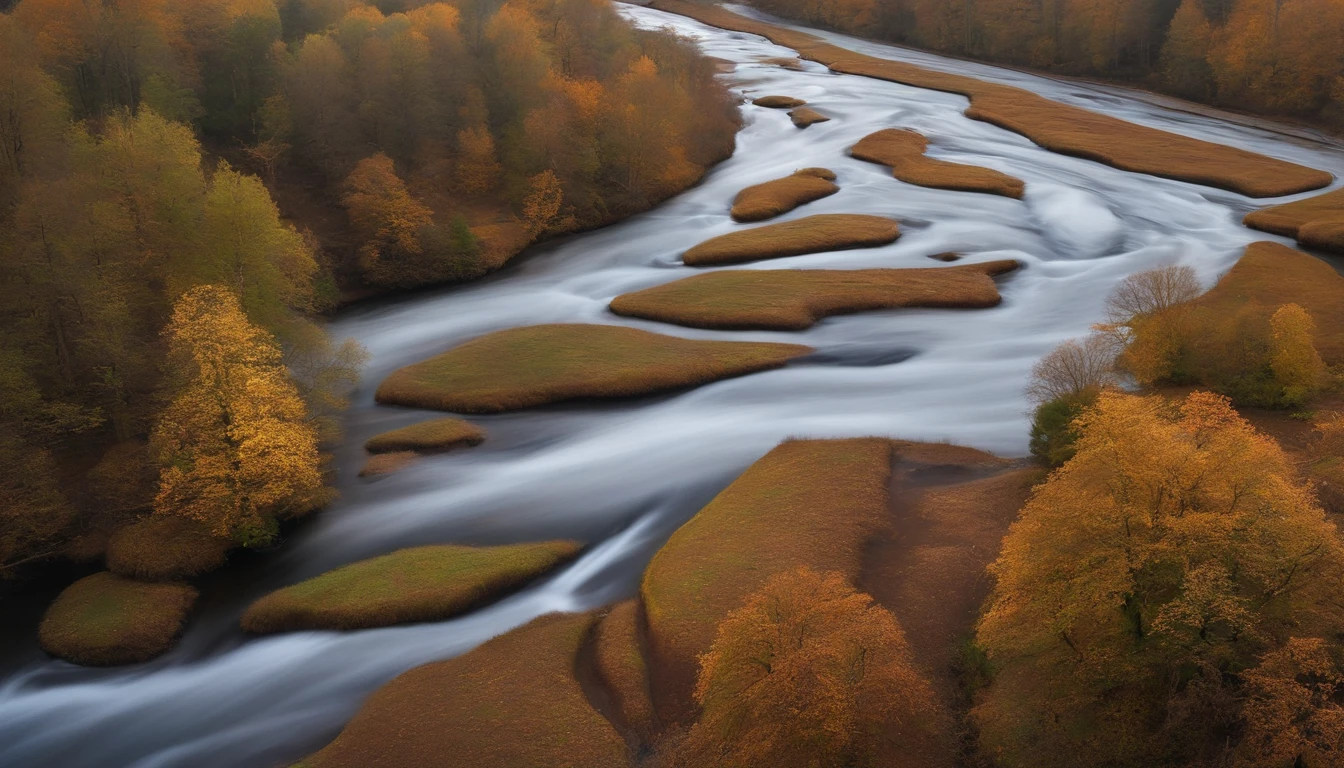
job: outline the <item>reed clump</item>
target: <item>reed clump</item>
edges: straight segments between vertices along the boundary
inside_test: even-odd
[[[689,266],[716,266],[845,249],[882,246],[895,241],[901,235],[897,223],[885,217],[859,214],[820,214],[793,220],[734,232],[707,240],[686,251],[681,258]]]
[[[794,172],[789,176],[745,188],[735,197],[730,213],[734,220],[741,222],[754,222],[776,217],[807,203],[832,195],[839,191],[839,186],[834,183],[836,175],[827,168],[805,168]]]

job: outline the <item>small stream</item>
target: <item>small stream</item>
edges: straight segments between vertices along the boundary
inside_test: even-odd
[[[620,11],[642,27],[670,26],[737,68],[722,77],[746,98],[777,93],[803,98],[833,120],[799,131],[782,111],[746,106],[736,153],[692,190],[621,224],[538,248],[502,272],[476,284],[351,309],[331,323],[334,335],[357,337],[372,353],[365,386],[347,420],[348,439],[336,458],[342,476],[341,501],[295,531],[279,553],[251,557],[202,583],[202,601],[179,647],[151,664],[107,670],[86,669],[40,656],[31,618],[3,630],[22,641],[0,645],[0,764],[8,768],[108,766],[269,766],[296,759],[328,743],[371,691],[408,668],[460,654],[547,611],[585,611],[636,593],[640,571],[663,540],[753,461],[787,436],[838,437],[873,435],[961,443],[1013,457],[1026,454],[1028,405],[1021,392],[1033,362],[1061,341],[1087,333],[1114,284],[1131,273],[1170,263],[1188,264],[1209,284],[1234,263],[1246,243],[1269,238],[1239,225],[1242,214],[1261,204],[1230,192],[1133,174],[1042,150],[1021,136],[963,117],[963,97],[832,72],[809,62],[799,72],[759,62],[794,53],[752,35],[722,31],[658,11],[623,4]],[[788,214],[867,213],[897,218],[905,234],[889,247],[771,260],[742,269],[929,267],[928,255],[955,250],[969,262],[1017,258],[1026,268],[1001,280],[1004,304],[984,311],[918,310],[871,312],[826,320],[803,333],[698,331],[615,317],[604,309],[612,297],[693,274],[677,260],[687,247],[736,227],[726,213],[736,191],[809,165],[835,170],[842,192]],[[371,390],[388,372],[490,331],[551,321],[620,324],[693,338],[794,341],[814,346],[820,353],[795,365],[671,395],[616,403],[567,405],[475,419],[491,436],[478,448],[425,459],[396,475],[370,482],[356,478],[366,437],[429,417],[430,413],[374,405]],[[545,582],[455,621],[343,633],[313,632],[248,639],[236,626],[244,606],[264,593],[347,563],[410,545],[453,542],[486,544],[573,537],[591,543],[583,557]],[[1260,152],[1344,175],[1341,144],[1309,131],[1229,115],[1115,87],[1053,79],[819,32],[820,36],[854,50],[1010,84],[1132,121]],[[999,169],[1028,182],[1024,200],[926,189],[895,182],[886,168],[850,159],[845,150],[871,131],[904,126],[930,136],[932,156]]]

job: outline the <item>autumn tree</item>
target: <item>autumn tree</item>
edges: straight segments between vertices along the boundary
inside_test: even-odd
[[[498,185],[502,169],[497,159],[494,140],[487,128],[482,125],[461,130],[457,136],[459,158],[457,163],[456,178],[463,191],[470,195],[484,195],[494,190]]]
[[[1276,385],[1282,388],[1282,401],[1286,404],[1297,405],[1302,403],[1319,389],[1326,373],[1326,367],[1314,345],[1315,325],[1311,317],[1299,304],[1288,304],[1279,308],[1270,319],[1272,346],[1270,356],[1270,366]]]
[[[1318,638],[1291,638],[1280,648],[1268,654],[1258,666],[1245,673],[1246,697],[1243,714],[1245,733],[1237,750],[1237,764],[1244,766],[1334,766],[1344,761],[1344,707],[1339,703],[1344,697],[1344,670],[1341,666],[1339,649]]]
[[[1185,764],[1215,755],[1234,737],[1236,672],[1251,668],[1286,632],[1335,635],[1344,624],[1344,614],[1333,598],[1344,559],[1337,533],[1279,446],[1240,417],[1223,397],[1197,391],[1175,407],[1162,399],[1105,392],[1080,418],[1076,454],[1035,491],[1005,539],[1001,555],[992,568],[997,583],[977,628],[977,639],[998,671],[986,698],[975,712],[985,747],[1012,765]]]
[[[396,172],[392,159],[382,153],[362,160],[347,179],[342,201],[357,232],[364,241],[360,249],[360,265],[370,283],[395,285],[404,282],[403,273],[417,272],[426,252],[420,238],[433,219],[431,210],[412,196]]]
[[[169,348],[169,362],[175,384],[172,399],[154,427],[151,444],[162,468],[154,512],[182,516],[202,522],[217,534],[248,544],[264,542],[273,535],[275,518],[304,512],[323,501],[323,486],[315,430],[308,420],[304,404],[282,364],[280,348],[272,336],[248,321],[235,295],[220,286],[199,286],[181,295],[165,332]]]
[[[1103,389],[1115,383],[1116,348],[1112,339],[1105,334],[1094,333],[1081,340],[1069,340],[1058,346],[1034,365],[1026,392],[1036,406],[1030,436],[1030,451],[1048,466],[1058,466],[1072,456],[1077,435],[1072,423],[1086,408],[1091,406]]]
[[[17,200],[19,180],[36,171],[37,166],[58,150],[60,135],[65,126],[67,109],[56,82],[40,68],[35,47],[26,31],[9,16],[0,14],[0,223],[7,220]]]
[[[1204,12],[1202,0],[1183,0],[1169,26],[1161,54],[1162,76],[1173,92],[1193,99],[1206,99],[1211,95],[1212,71],[1207,61],[1213,37],[1213,30]]]
[[[530,181],[528,194],[523,203],[523,217],[530,235],[535,237],[553,230],[562,228],[565,222],[561,212],[564,201],[564,191],[561,183],[552,170],[548,170],[534,176]]]
[[[703,656],[695,694],[703,711],[678,755],[678,765],[750,768],[756,766],[827,768],[866,764],[875,757],[899,749],[907,765],[933,764],[941,756],[936,734],[944,723],[929,684],[913,669],[906,640],[894,617],[865,594],[855,591],[840,573],[820,574],[806,568],[776,575],[721,623],[710,651]]]

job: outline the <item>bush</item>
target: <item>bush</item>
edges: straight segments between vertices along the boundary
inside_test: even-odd
[[[1036,409],[1030,434],[1030,450],[1033,456],[1049,467],[1054,468],[1062,465],[1074,456],[1074,443],[1080,437],[1073,421],[1097,400],[1097,390],[1073,395],[1065,395],[1041,404]]]
[[[106,558],[109,570],[120,576],[151,581],[168,581],[194,577],[216,569],[224,564],[227,551],[231,548],[232,542],[215,536],[201,523],[173,515],[154,515],[116,530],[108,542]]]

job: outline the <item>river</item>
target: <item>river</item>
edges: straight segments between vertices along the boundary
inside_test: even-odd
[[[268,766],[292,761],[328,742],[370,692],[407,668],[456,655],[548,611],[585,611],[634,594],[642,567],[663,540],[736,475],[783,438],[876,435],[961,443],[1009,456],[1027,453],[1028,405],[1021,391],[1034,361],[1102,318],[1105,296],[1125,275],[1171,262],[1190,265],[1208,285],[1235,262],[1245,244],[1268,237],[1241,227],[1240,216],[1260,204],[1233,193],[1130,173],[1045,151],[1018,135],[964,117],[965,98],[831,72],[811,62],[798,72],[760,61],[794,53],[755,36],[722,31],[651,9],[620,5],[621,12],[642,27],[668,26],[697,41],[706,54],[737,64],[724,79],[745,98],[774,93],[799,97],[833,120],[799,131],[782,111],[746,106],[735,154],[692,190],[618,225],[538,248],[514,265],[480,283],[349,310],[332,323],[333,334],[357,338],[372,352],[366,382],[347,419],[348,439],[337,455],[342,499],[291,536],[281,553],[256,558],[202,584],[203,598],[179,647],[152,663],[106,671],[41,658],[31,639],[8,660],[0,692],[0,766],[47,766]],[[864,213],[896,217],[905,234],[887,247],[795,257],[740,268],[937,267],[927,256],[953,250],[970,262],[1014,258],[1026,268],[1001,280],[1002,306],[983,311],[886,311],[831,318],[802,333],[696,331],[615,317],[604,309],[613,296],[690,275],[677,259],[688,246],[735,228],[726,211],[737,190],[810,165],[836,171],[841,192],[789,214]],[[424,459],[398,474],[371,482],[356,478],[364,438],[431,415],[374,405],[371,390],[388,372],[489,331],[550,321],[621,324],[689,337],[800,341],[819,353],[786,368],[717,383],[680,394],[611,404],[583,404],[478,418],[491,437],[479,448]],[[448,542],[499,543],[572,536],[592,544],[582,558],[550,579],[483,610],[453,621],[346,633],[307,632],[251,640],[236,628],[243,607],[265,592],[352,561],[410,545]],[[1342,145],[1308,130],[1230,116],[1115,87],[1054,79],[822,33],[822,37],[854,50],[1014,85],[1131,121],[1241,147],[1344,175]],[[924,189],[896,182],[886,168],[848,158],[845,150],[870,131],[908,127],[931,137],[934,157],[995,168],[1027,181],[1025,199]]]

